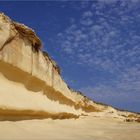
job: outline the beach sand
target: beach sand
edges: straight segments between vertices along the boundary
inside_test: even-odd
[[[54,120],[50,119],[38,120],[32,120],[12,121],[1,121],[0,124],[0,140],[139,140],[140,138],[140,123],[132,122],[122,122],[122,121],[115,118],[107,117],[106,118],[100,117],[87,116],[83,116],[78,119],[74,119]]]

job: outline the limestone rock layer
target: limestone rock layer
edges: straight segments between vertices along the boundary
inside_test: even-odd
[[[96,103],[90,100],[78,92],[69,89],[67,85],[61,77],[60,73],[60,69],[56,63],[51,59],[47,53],[41,51],[42,44],[41,41],[34,31],[28,27],[22,24],[13,21],[2,13],[0,13],[0,120],[11,118],[13,119],[20,118],[49,118],[47,117],[56,118],[77,118],[81,115],[86,115],[92,112],[110,112],[108,111],[117,112],[114,108]]]

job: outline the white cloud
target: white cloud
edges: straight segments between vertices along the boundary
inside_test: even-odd
[[[113,87],[108,85],[102,84],[96,87],[86,90],[87,92],[91,92],[99,94],[98,96],[106,96],[107,98],[110,96],[114,97],[118,94],[123,97],[124,97],[123,93],[130,95],[130,92],[140,93],[140,46],[139,48],[140,40],[140,35],[138,31],[140,27],[137,17],[139,17],[139,13],[136,9],[140,8],[137,1],[120,1],[120,6],[115,6],[116,1],[108,1],[104,0],[97,3],[93,3],[88,11],[84,11],[81,17],[78,22],[73,22],[71,26],[67,28],[64,32],[58,34],[59,40],[59,44],[61,48],[61,51],[66,57],[73,56],[69,59],[75,64],[79,64],[87,67],[92,70],[92,68],[97,68],[112,74],[117,77],[110,82]],[[107,10],[105,10],[106,4],[112,7]],[[84,87],[83,92],[86,88]],[[135,28],[137,25],[137,29]]]
[[[83,13],[83,18],[92,17],[93,15],[94,14],[90,11],[87,11]]]
[[[84,25],[89,26],[93,24],[93,20],[92,20],[89,18],[85,19],[83,19],[81,20],[81,24]]]

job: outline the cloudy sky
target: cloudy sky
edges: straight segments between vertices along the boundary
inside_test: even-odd
[[[89,97],[97,101],[112,105],[119,108],[140,112],[140,0],[108,0],[88,1],[75,1],[31,2],[0,2],[0,10],[12,18],[12,19],[23,23],[34,29],[40,37],[43,43],[44,48],[60,66],[62,70],[62,77],[69,85],[71,87],[82,92]]]

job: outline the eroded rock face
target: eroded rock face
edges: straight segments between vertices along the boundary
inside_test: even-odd
[[[60,113],[64,112],[78,115],[82,113],[99,110],[89,102],[85,101],[85,97],[77,93],[70,90],[67,85],[63,80],[60,75],[60,69],[55,62],[51,59],[47,53],[43,53],[40,48],[41,48],[41,42],[33,30],[22,24],[17,23],[13,21],[3,14],[0,14],[0,82],[2,86],[0,88],[0,104],[1,108],[25,110],[44,111],[54,113]]]
[[[11,24],[8,23],[12,21],[2,13],[0,15],[0,51],[9,40],[10,42],[10,38],[11,40],[16,34],[16,30],[12,29],[15,27]]]
[[[22,24],[14,22],[2,13],[0,13],[0,86],[0,113],[1,119],[11,116],[15,119],[16,116],[21,116],[21,115],[35,118],[35,116],[42,118],[47,117],[64,118],[69,118],[71,117],[76,118],[82,114],[87,114],[90,112],[100,112],[110,110],[113,112],[116,112],[116,110],[110,107],[98,104],[95,103],[77,92],[70,90],[66,84],[61,77],[60,73],[60,69],[54,61],[50,58],[48,54],[41,51],[41,41],[33,30]]]

